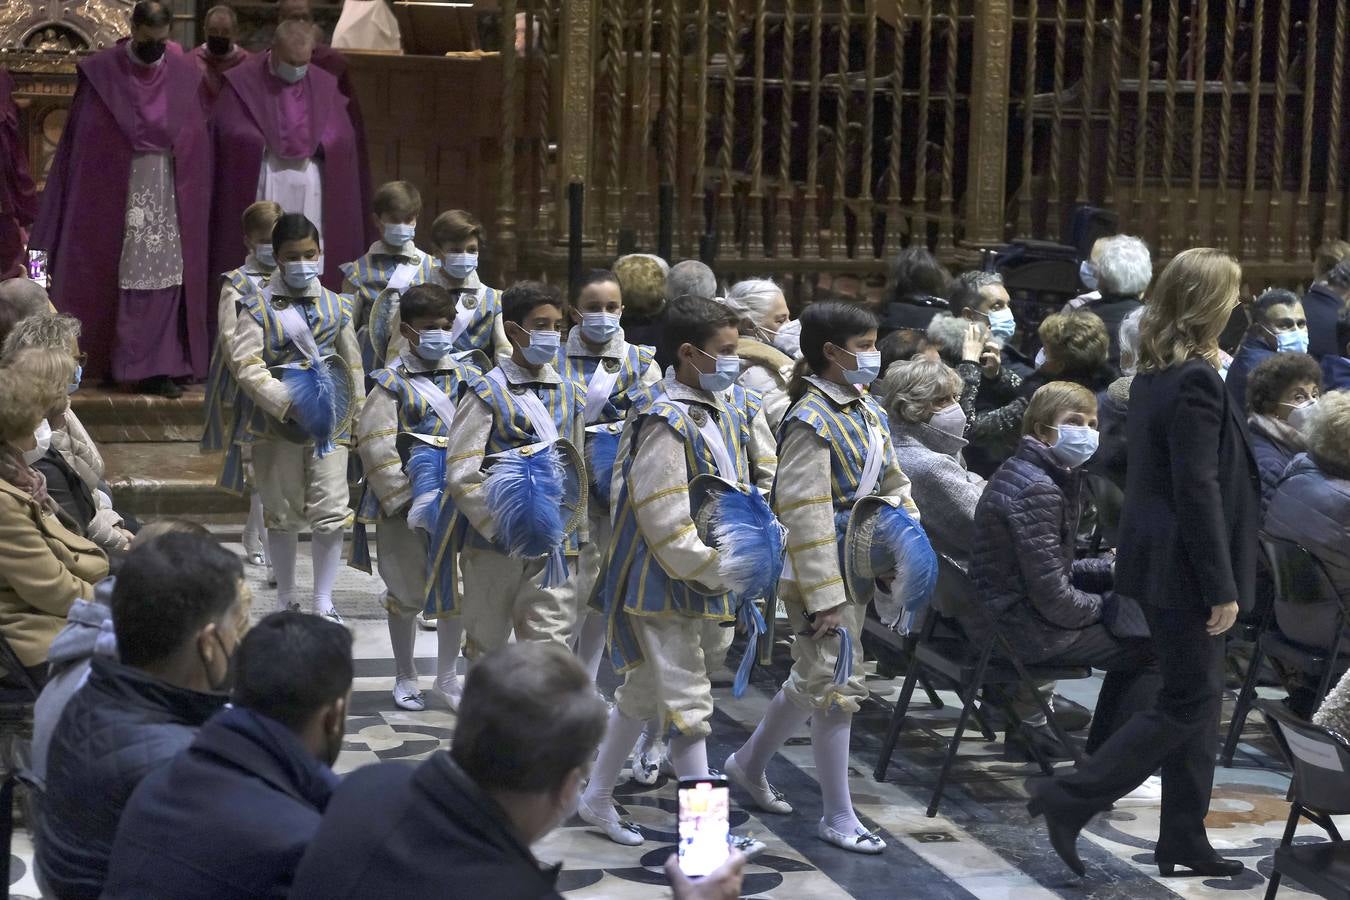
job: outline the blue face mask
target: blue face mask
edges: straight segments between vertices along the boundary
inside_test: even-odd
[[[388,246],[401,247],[415,237],[416,224],[386,223],[383,227],[383,240]]]
[[[1274,332],[1267,328],[1266,330],[1275,337],[1277,352],[1287,352],[1306,353],[1308,349],[1309,337],[1306,329],[1295,329],[1283,332]]]
[[[856,353],[851,353],[856,362],[856,369],[842,369],[845,380],[849,383],[855,385],[868,385],[880,375],[881,355],[880,351],[861,351]]]
[[[443,256],[442,263],[447,275],[452,278],[459,281],[466,279],[476,270],[478,262],[478,253],[448,253]]]
[[[699,382],[702,389],[711,393],[719,393],[728,389],[740,374],[741,368],[740,358],[736,356],[713,356],[700,349],[699,353],[715,361],[715,370],[711,373],[699,372]]]
[[[277,77],[288,84],[295,84],[304,78],[307,73],[308,64],[295,66],[282,62],[279,60],[274,60],[274,71]]]
[[[450,331],[442,329],[427,329],[420,332],[414,351],[421,359],[433,362],[438,360],[449,354],[453,347],[453,339]]]
[[[1089,291],[1093,291],[1098,290],[1099,285],[1096,267],[1090,260],[1083,260],[1080,264],[1078,276],[1081,283]]]
[[[530,338],[529,344],[521,347],[521,352],[527,363],[533,366],[540,366],[555,360],[560,346],[560,333],[554,330],[529,332]]]
[[[282,263],[283,279],[287,286],[296,291],[305,291],[319,275],[320,267],[318,261],[303,260]]]
[[[1066,467],[1073,468],[1080,466],[1093,456],[1098,448],[1099,436],[1097,431],[1089,427],[1064,424],[1057,427],[1058,437],[1051,449],[1053,457]]]
[[[996,338],[1002,341],[1007,341],[1013,336],[1016,326],[1016,321],[1011,309],[1006,307],[992,311],[987,314],[990,332]]]
[[[77,365],[73,382],[68,387],[68,395],[74,394],[79,389],[83,374],[83,369],[82,365]]]
[[[260,265],[273,270],[276,266],[276,264],[271,243],[262,243],[256,245],[253,252],[254,258]]]
[[[582,313],[581,332],[585,339],[595,344],[607,343],[620,330],[620,315],[604,312]]]

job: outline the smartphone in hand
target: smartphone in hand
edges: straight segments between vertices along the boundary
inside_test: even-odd
[[[678,854],[680,870],[690,878],[706,876],[718,868],[729,856],[729,784],[724,778],[682,779],[678,787]]]

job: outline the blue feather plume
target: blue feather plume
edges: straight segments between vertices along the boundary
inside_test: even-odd
[[[738,616],[746,632],[746,643],[744,652],[733,679],[733,696],[737,698],[742,697],[748,686],[750,677],[758,655],[758,643],[760,638],[767,630],[767,625],[762,615],[754,603],[748,600],[741,600]]]
[[[316,458],[322,458],[335,449],[332,439],[336,424],[336,387],[331,373],[323,363],[302,367],[288,367],[282,370],[282,382],[288,391],[292,402],[290,414],[304,432],[314,440]]]
[[[413,500],[409,515],[409,524],[415,527],[421,525],[429,530],[442,496],[445,477],[445,449],[417,441],[410,450],[405,470],[409,478]]]
[[[564,482],[565,472],[557,448],[550,447],[528,456],[512,452],[497,460],[490,469],[485,483],[486,501],[498,530],[497,541],[512,556],[519,558],[536,558],[548,555],[560,546],[565,538]]]
[[[833,672],[833,684],[838,685],[843,685],[847,683],[852,674],[853,654],[852,648],[853,644],[851,635],[847,628],[841,627],[834,629],[839,639],[839,648]]]
[[[764,496],[752,485],[748,492],[726,491],[718,495],[712,519],[713,541],[720,557],[719,573],[731,591],[744,601],[770,597],[775,590],[783,569],[785,554],[784,533]]]
[[[891,588],[891,596],[902,603],[906,611],[912,612],[928,606],[935,588],[937,573],[937,558],[924,530],[902,507],[887,507],[878,517],[874,539],[890,549],[896,562],[896,576]]]
[[[612,433],[606,430],[586,434],[586,448],[587,460],[592,479],[595,498],[608,510],[611,498],[611,481],[621,435]]]

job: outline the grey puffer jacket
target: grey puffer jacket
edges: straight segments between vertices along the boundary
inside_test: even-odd
[[[1073,560],[1082,480],[1082,471],[1065,468],[1052,457],[1049,447],[1034,438],[1024,436],[1015,454],[994,473],[976,509],[971,575],[977,596],[1026,662],[1032,662],[1059,654],[1075,641],[1077,631],[1101,621],[1103,592],[1111,588],[1110,559]],[[976,637],[988,637],[987,626],[976,626]]]

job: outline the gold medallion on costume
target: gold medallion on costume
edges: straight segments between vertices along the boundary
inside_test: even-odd
[[[694,406],[690,407],[689,414],[695,425],[701,428],[708,422],[708,413],[700,407]]]
[[[468,310],[472,310],[476,308],[478,304],[478,298],[476,294],[464,294],[461,299],[461,303],[464,308]]]
[[[620,362],[618,360],[611,358],[604,358],[602,361],[602,365],[608,373],[613,373],[619,370],[620,366]]]

